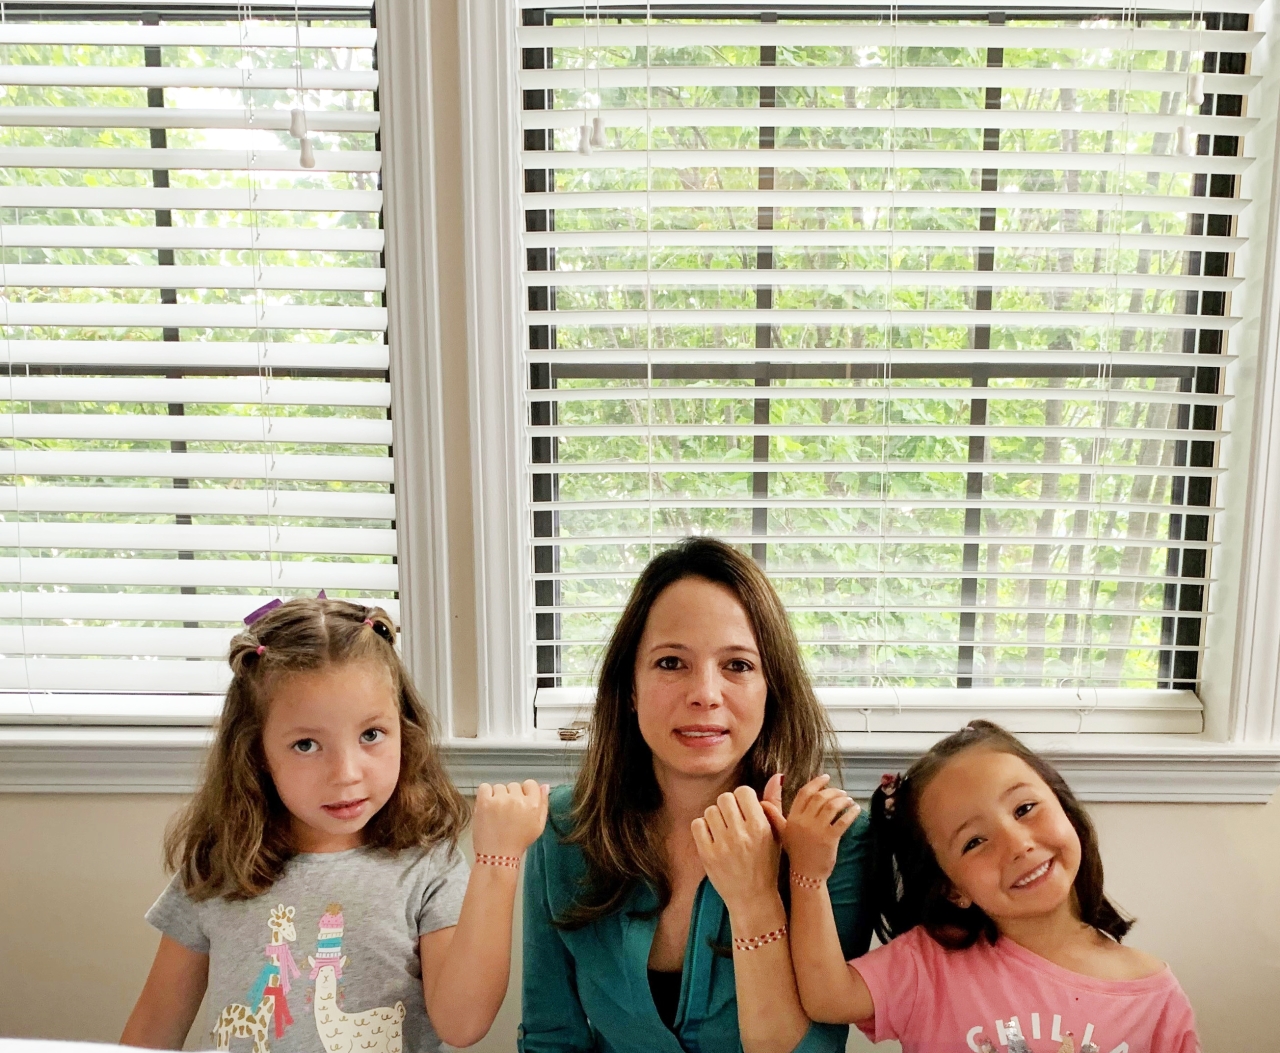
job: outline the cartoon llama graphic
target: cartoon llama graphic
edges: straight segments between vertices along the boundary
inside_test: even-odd
[[[402,1053],[402,1025],[406,1010],[401,1000],[392,1007],[381,1007],[359,1013],[345,1013],[339,1008],[337,998],[337,981],[348,959],[340,953],[343,928],[341,904],[330,904],[321,920],[316,957],[308,956],[308,962],[312,967],[310,977],[315,979],[314,1014],[317,1031],[326,1053]]]
[[[222,1010],[212,1031],[218,1051],[228,1051],[232,1037],[249,1037],[253,1039],[253,1053],[269,1053],[268,1030],[274,1020],[276,1038],[282,1037],[286,1028],[294,1022],[288,1008],[286,996],[290,986],[290,979],[301,976],[288,944],[296,940],[296,930],[293,922],[295,908],[281,904],[272,910],[269,921],[270,941],[264,949],[268,960],[251,989],[247,1004],[233,1003]],[[256,1011],[249,1008],[256,1004]]]

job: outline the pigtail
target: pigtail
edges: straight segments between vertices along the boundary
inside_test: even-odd
[[[896,794],[902,778],[896,775],[885,775],[871,797],[869,809],[869,823],[871,854],[870,887],[873,907],[873,925],[876,936],[883,944],[908,930],[914,923],[907,920],[904,904],[905,888],[898,860],[898,844],[899,824],[895,818]]]

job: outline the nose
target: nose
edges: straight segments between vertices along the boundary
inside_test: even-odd
[[[336,749],[333,754],[333,763],[332,776],[336,785],[351,785],[360,781],[362,777],[362,771],[359,749],[348,746],[343,746]]]
[[[1009,818],[1004,822],[1002,830],[1002,839],[1004,843],[1004,847],[1011,861],[1017,861],[1030,853],[1035,848],[1035,840],[1030,830],[1023,824]]]
[[[690,705],[704,707],[710,709],[718,708],[722,703],[722,686],[719,665],[714,661],[704,661],[694,666],[693,675],[690,679],[687,701]]]

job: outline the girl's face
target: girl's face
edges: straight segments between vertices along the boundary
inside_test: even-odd
[[[1021,757],[977,746],[960,753],[944,766],[925,787],[919,802],[920,821],[938,863],[953,886],[955,900],[965,907],[969,901],[983,910],[1002,930],[1007,922],[1043,916],[1074,905],[1073,886],[1081,861],[1080,839],[1053,791]]]
[[[294,847],[299,852],[337,852],[362,844],[364,827],[390,798],[398,782],[401,754],[399,706],[391,675],[384,666],[371,662],[353,662],[282,676],[272,690],[262,734],[267,764],[280,798],[292,816]]]
[[[673,777],[691,777],[721,782],[731,777],[761,731],[768,691],[754,634],[747,613],[730,589],[702,578],[688,577],[667,586],[651,607],[636,654],[634,677],[635,706],[640,732],[652,752],[655,774],[661,786]]]

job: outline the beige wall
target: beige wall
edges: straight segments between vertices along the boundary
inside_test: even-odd
[[[158,849],[164,824],[179,800],[173,797],[0,795],[0,1034],[115,1041],[143,981],[158,939],[141,917],[164,884]],[[1265,806],[1099,805],[1092,808],[1102,837],[1110,893],[1141,918],[1132,942],[1170,961],[1196,1008],[1207,1053],[1280,1050],[1280,802]],[[476,1048],[486,1053],[513,1050],[518,1007],[520,961],[516,955],[508,1001],[488,1038]],[[857,1039],[850,1048],[871,1048]]]

